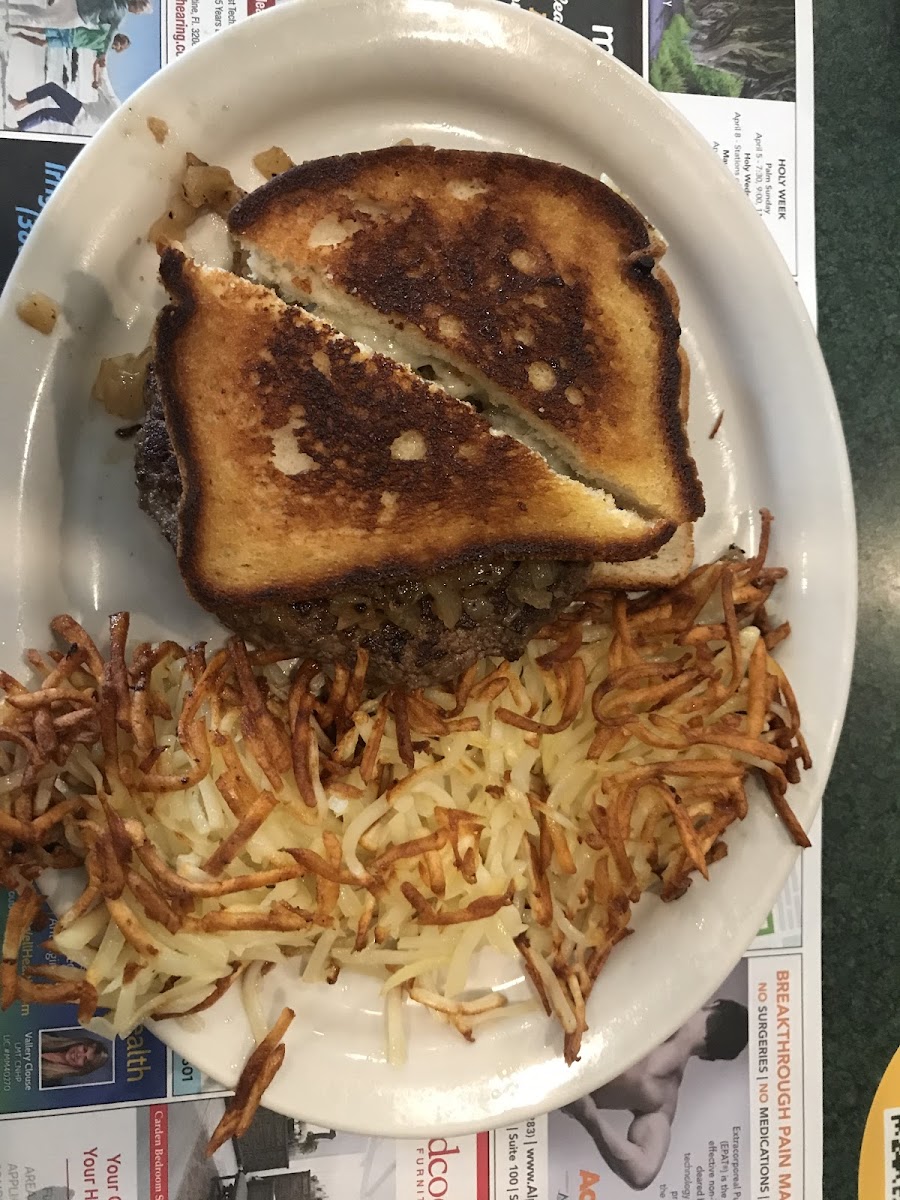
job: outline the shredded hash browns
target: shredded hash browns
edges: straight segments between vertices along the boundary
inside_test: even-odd
[[[5,933],[1,974],[2,1003],[75,1001],[82,1023],[103,1009],[120,1035],[146,1020],[169,1020],[210,1008],[231,986],[240,985],[257,1045],[224,1123],[223,1140],[245,1127],[283,1056],[289,1009],[268,1033],[256,992],[272,963],[291,962],[302,981],[334,981],[342,969],[377,970],[384,982],[388,1058],[403,1060],[403,998],[425,1006],[471,1042],[479,1025],[528,1006],[469,985],[472,956],[484,946],[519,959],[537,1001],[561,1028],[567,1063],[578,1058],[590,992],[613,947],[629,933],[632,907],[647,890],[674,901],[728,851],[722,835],[760,796],[747,782],[757,776],[794,842],[809,844],[785,797],[809,759],[794,694],[772,651],[790,629],[769,626],[764,605],[783,570],[765,567],[770,517],[764,513],[762,544],[753,560],[728,559],[700,567],[678,588],[629,600],[624,594],[591,593],[541,634],[518,663],[488,660],[467,671],[452,690],[370,692],[364,650],[353,667],[324,671],[314,662],[282,662],[235,639],[211,655],[203,645],[139,644],[128,651],[129,615],[113,614],[105,656],[72,616],[58,616],[50,625],[65,649],[27,654],[40,682],[30,687],[0,672],[0,882],[18,892]],[[77,867],[84,869],[84,891],[57,922],[51,948],[78,966],[18,969],[20,943],[42,907],[35,881],[43,869]]]

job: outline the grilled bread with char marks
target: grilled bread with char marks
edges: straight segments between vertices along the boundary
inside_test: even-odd
[[[348,339],[265,288],[222,271],[201,267],[173,249],[162,257],[161,276],[171,298],[156,326],[154,371],[182,482],[177,553],[181,571],[192,594],[207,607],[312,599],[332,591],[484,559],[621,560],[651,554],[673,534],[672,524],[617,508],[610,496],[554,473],[536,452],[492,428],[483,416],[414,373]]]
[[[253,274],[292,301],[312,302],[323,319],[413,367],[432,366],[440,382],[458,394],[474,394],[490,408],[492,422],[537,445],[555,466],[613,494],[621,503],[680,525],[694,520],[703,512],[703,496],[683,426],[687,381],[674,288],[657,264],[666,247],[637,210],[610,187],[569,168],[521,156],[405,145],[314,161],[290,169],[242,200],[230,213],[229,226],[248,251]]]

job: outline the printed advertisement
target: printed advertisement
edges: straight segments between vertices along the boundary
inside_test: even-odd
[[[736,1200],[746,1196],[749,1176],[750,1108],[749,1079],[749,967],[745,959],[705,1006],[666,1041],[621,1076],[550,1117],[549,1132],[554,1162],[551,1195],[583,1198],[589,1189],[605,1200],[621,1200],[646,1189],[661,1200]]]
[[[772,950],[798,947],[802,945],[803,917],[804,859],[800,858],[778,897],[776,904],[753,943],[751,950]]]
[[[796,148],[797,46],[795,0],[642,0],[507,0],[582,34],[642,75],[702,133],[734,175],[768,227],[795,276],[798,270]]]
[[[795,172],[795,105],[761,100],[732,100],[693,95],[680,95],[668,98],[706,138],[738,182],[773,236],[793,274],[797,274],[797,198]]]
[[[38,1120],[17,1120],[3,1127],[4,1136],[0,1142],[0,1195],[5,1200],[103,1200],[130,1200],[138,1195],[139,1117],[134,1109],[121,1109],[104,1113],[102,1121],[90,1113],[51,1116]]]
[[[737,179],[769,229],[795,276],[798,272],[801,206],[798,201],[797,156],[797,46],[795,0],[587,0],[506,0],[581,34],[649,80],[705,137]],[[275,4],[276,0],[159,0],[158,10],[147,0],[34,0],[29,4],[0,0],[8,8],[7,27],[0,26],[0,89],[6,130],[86,138],[143,81],[160,67],[218,31]],[[70,23],[65,29],[52,28],[65,15]],[[10,212],[9,200],[0,192],[2,211]],[[0,279],[9,268],[5,259],[0,261]],[[59,5],[71,5],[73,14],[64,14]],[[108,49],[95,49],[111,36]]]
[[[95,132],[133,91],[160,69],[161,13],[154,0],[0,0],[0,101],[2,105],[2,127],[12,131],[85,137]]]
[[[0,1118],[13,1114],[119,1103],[131,1104],[168,1096],[167,1049],[143,1027],[137,1027],[127,1039],[113,1039],[78,1025],[75,1006],[60,1004],[33,1004],[17,1001],[0,1014]],[[52,919],[47,912],[45,929],[26,932],[20,962],[25,970],[65,963],[45,946],[52,933]],[[0,888],[0,928],[5,927],[11,894]]]
[[[165,26],[163,41],[165,60],[170,62],[212,35],[258,12],[274,6],[275,0],[166,0],[164,20]]]
[[[640,74],[647,76],[647,28],[648,12],[646,3],[641,0],[539,0],[533,3],[528,0],[506,0],[512,5],[541,15],[588,38],[599,48],[611,54]]]
[[[32,227],[81,147],[78,142],[55,142],[32,136],[0,135],[0,270],[0,283],[5,280]]]
[[[115,1124],[116,1143],[88,1147],[92,1163],[116,1163],[122,1177],[137,1170],[137,1191],[122,1194],[176,1200],[317,1197],[345,1200],[525,1200],[627,1200],[643,1190],[663,1200],[767,1200],[769,1196],[804,1197],[803,1051],[801,1009],[802,964],[799,955],[758,955],[743,960],[712,998],[667,1040],[617,1078],[561,1110],[472,1136],[420,1138],[394,1142],[349,1135],[260,1110],[244,1136],[230,1140],[208,1159],[205,1143],[225,1111],[226,1098],[205,1097],[177,1105],[151,1104],[124,1114],[129,1120]],[[88,1181],[81,1115],[64,1121],[65,1135],[53,1141],[57,1163],[43,1155],[42,1171],[90,1200],[78,1187]],[[20,1128],[31,1136],[44,1122],[14,1120],[8,1127],[17,1146]],[[17,1149],[16,1171],[29,1170],[25,1154]]]
[[[753,1016],[750,1055],[751,1107],[753,1136],[751,1140],[751,1195],[754,1200],[763,1200],[770,1196],[804,1196],[803,1046],[801,1000],[802,994],[802,966],[798,955],[753,958],[749,962],[749,997]]]
[[[140,1200],[281,1200],[333,1200],[337,1197],[377,1197],[394,1184],[393,1144],[313,1127],[263,1110],[258,1113],[246,1135],[228,1142],[210,1158],[205,1154],[206,1141],[224,1112],[223,1100],[205,1100],[179,1105],[176,1111],[161,1104],[142,1111],[139,1117],[138,1156],[142,1169],[137,1195]]]
[[[649,0],[649,80],[706,138],[740,184],[773,235],[793,273],[797,273],[796,95],[796,20],[794,0]]]

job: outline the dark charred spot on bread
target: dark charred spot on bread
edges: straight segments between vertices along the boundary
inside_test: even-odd
[[[652,274],[656,265],[656,261],[652,254],[638,253],[629,260],[629,268],[635,276],[647,276]]]

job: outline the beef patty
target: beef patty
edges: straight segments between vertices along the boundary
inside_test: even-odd
[[[360,646],[369,651],[371,674],[385,683],[417,687],[453,679],[480,658],[488,655],[517,660],[531,637],[574,599],[586,582],[589,566],[585,563],[530,561],[491,562],[484,560],[426,577],[408,578],[334,594],[318,600],[294,603],[266,603],[255,606],[224,606],[215,612],[224,624],[254,644],[321,661],[353,664]],[[172,546],[176,546],[178,529],[177,511],[182,489],[178,466],[166,427],[161,401],[151,368],[145,388],[146,418],[136,440],[135,465],[140,507],[154,519]]]

